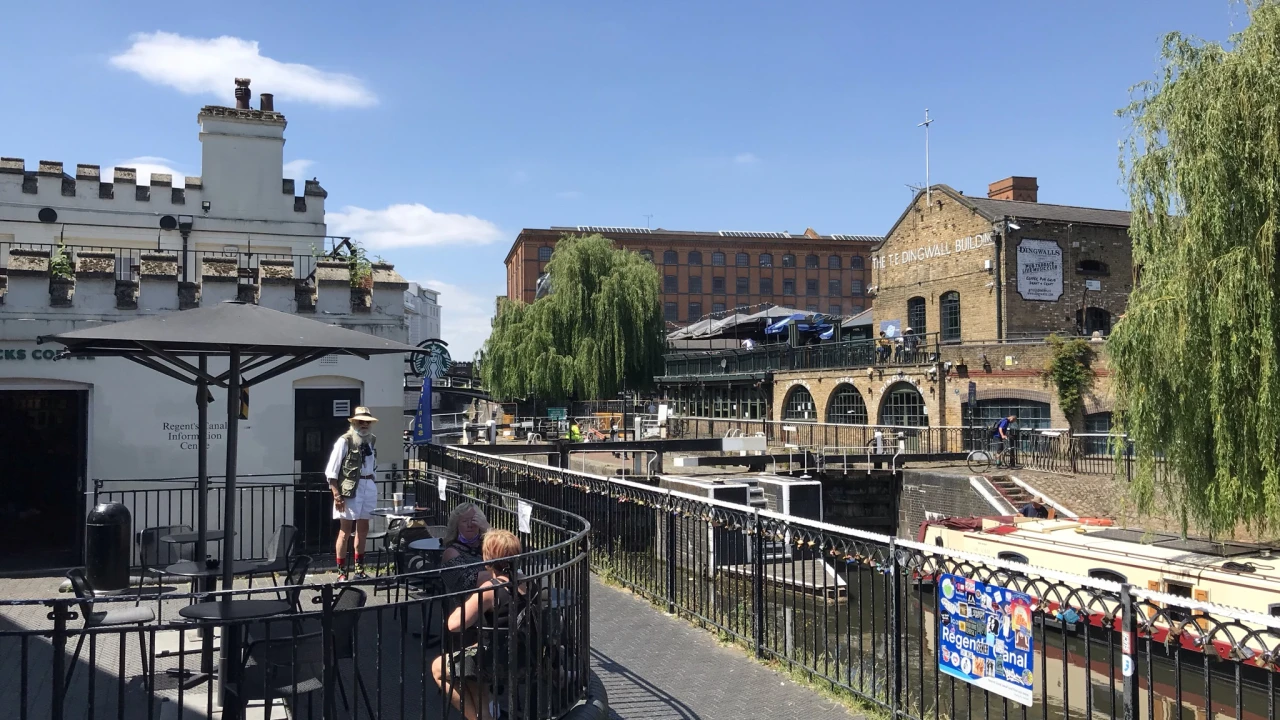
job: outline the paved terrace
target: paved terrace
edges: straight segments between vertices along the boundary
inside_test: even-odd
[[[712,634],[663,613],[631,593],[593,580],[591,591],[591,665],[607,689],[611,718],[630,720],[750,720],[829,719],[858,717],[837,703],[754,660],[739,648],[721,645]],[[89,648],[83,651],[68,694],[67,709],[86,707],[91,693],[96,717],[117,718],[120,656],[115,637],[99,644],[93,661],[97,672],[89,673]],[[156,684],[161,701],[152,708],[155,719],[210,718],[208,684],[180,693],[174,680],[161,676],[164,669],[180,667],[177,657],[159,661]],[[411,704],[400,711],[391,674],[385,674],[380,688],[374,672],[366,672],[365,680],[380,718],[442,718],[438,693],[425,708]],[[1,717],[19,717],[16,701],[24,681],[21,675],[22,652],[15,639],[0,637],[0,696],[7,698]],[[26,650],[35,671],[25,679],[27,696],[46,704],[51,681],[49,640],[42,638],[29,642]],[[0,599],[56,597],[61,577],[0,579]],[[381,663],[400,663],[404,682],[423,682],[421,652],[386,642],[380,650]],[[50,626],[43,608],[0,608],[0,632]],[[144,695],[136,677],[124,688],[127,717],[134,717]],[[129,638],[124,660],[126,677],[140,674],[136,633]],[[360,665],[371,669],[379,660],[377,649],[365,647]],[[183,602],[163,602],[165,621],[176,617]],[[308,575],[308,583],[333,582],[337,577],[326,573]],[[176,632],[156,640],[162,649],[177,645]],[[33,704],[27,709],[33,719],[47,716],[48,708]],[[303,704],[302,716],[319,717],[318,703],[313,709]],[[386,594],[370,595],[370,604],[386,603]],[[421,627],[421,618],[409,618],[410,632]],[[247,717],[264,718],[259,702]],[[302,597],[305,608],[315,592],[307,589]],[[198,662],[193,655],[181,664],[189,669]],[[143,601],[158,612],[160,601],[153,599]],[[285,717],[278,705],[272,717]],[[397,637],[397,633],[383,633],[385,639]]]

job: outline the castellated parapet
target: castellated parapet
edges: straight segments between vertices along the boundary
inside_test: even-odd
[[[0,320],[63,315],[96,316],[103,320],[126,320],[133,316],[178,311],[235,299],[252,302],[283,312],[332,316],[361,316],[379,324],[404,322],[403,292],[409,283],[387,263],[374,263],[371,277],[353,285],[349,263],[338,261],[319,261],[312,276],[297,278],[293,260],[264,258],[251,267],[240,267],[242,256],[209,254],[200,258],[198,279],[191,282],[181,280],[178,254],[171,252],[143,252],[138,257],[137,280],[119,279],[118,263],[128,260],[111,251],[74,250],[74,257],[60,256],[45,249],[10,248],[6,275],[0,275]]]
[[[154,213],[222,216],[217,190],[208,193],[201,177],[176,177],[170,174],[153,173],[141,178],[135,168],[116,167],[109,178],[103,178],[100,165],[76,164],[74,176],[65,171],[63,162],[42,160],[29,170],[22,158],[0,157],[0,200],[26,205],[94,211],[128,211]],[[322,223],[326,192],[318,181],[306,180],[301,193],[297,194],[295,180],[281,178],[278,205],[272,214],[283,217],[286,213],[306,216],[302,221],[311,222],[313,214]],[[207,212],[202,205],[205,201],[211,202]]]

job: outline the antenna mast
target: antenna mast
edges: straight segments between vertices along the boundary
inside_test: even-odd
[[[645,214],[642,216],[646,217],[646,229],[649,229],[650,223],[650,221],[653,216],[653,214]]]
[[[925,127],[926,163],[926,201],[927,205],[931,205],[931,190],[929,166],[929,127],[932,122],[929,116],[929,111],[927,107],[925,110],[925,120],[916,127]]]

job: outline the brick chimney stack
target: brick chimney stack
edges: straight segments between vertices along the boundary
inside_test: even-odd
[[[234,82],[236,87],[235,91],[236,109],[250,109],[251,92],[249,87],[251,82],[250,78],[235,78]]]
[[[993,199],[1021,201],[1034,203],[1038,201],[1038,189],[1037,178],[1031,177],[1012,176],[990,184],[988,190],[988,198]]]

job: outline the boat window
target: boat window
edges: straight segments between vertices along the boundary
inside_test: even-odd
[[[1097,568],[1088,570],[1088,576],[1092,578],[1123,584],[1128,582],[1126,576],[1120,573],[1104,568]]]
[[[1024,564],[1030,564],[1028,558],[1024,555],[1019,553],[1006,551],[998,553],[998,559],[1007,561],[1016,562]]]
[[[1193,587],[1189,584],[1175,581],[1164,580],[1165,593],[1171,595],[1183,598],[1191,599]],[[1177,622],[1184,622],[1188,616],[1184,610],[1175,606],[1171,606],[1167,608],[1167,614],[1170,620]]]
[[[1280,603],[1276,603],[1268,606],[1268,615],[1275,617],[1280,617]]]

